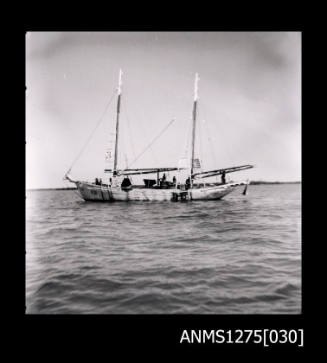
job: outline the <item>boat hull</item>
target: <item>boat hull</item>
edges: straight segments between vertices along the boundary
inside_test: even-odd
[[[190,189],[188,192],[190,201],[191,200],[215,200],[220,199],[227,195],[233,191],[235,187],[227,185],[222,185],[224,186],[207,187],[195,189]]]
[[[217,200],[222,198],[232,192],[237,186],[246,184],[244,182],[238,183],[232,183],[216,186],[205,187],[188,189],[187,191],[182,191],[178,189],[133,188],[132,190],[125,191],[118,187],[102,186],[84,182],[75,182],[75,183],[82,198],[86,201],[113,202],[118,201],[151,201],[196,200]]]

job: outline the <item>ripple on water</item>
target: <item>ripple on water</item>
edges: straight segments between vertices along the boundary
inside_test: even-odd
[[[26,232],[26,292],[28,313],[107,313],[114,314],[123,313],[240,314],[255,313],[266,314],[281,313],[296,314],[301,311],[301,222],[300,185],[262,186],[250,186],[250,195],[244,199],[234,193],[226,200],[188,203],[85,203],[72,191],[41,191],[28,194],[26,214],[27,219]]]

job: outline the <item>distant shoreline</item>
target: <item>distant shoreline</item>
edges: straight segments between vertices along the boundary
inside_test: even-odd
[[[251,180],[250,185],[266,185],[285,184],[301,184],[301,181],[288,182],[272,181],[274,182],[266,181],[252,181]],[[38,188],[26,189],[26,191],[41,191],[60,190],[77,190],[77,188],[75,187],[69,187],[67,188]]]
[[[252,181],[251,180],[250,185],[254,185],[269,184],[301,184],[301,181],[285,182],[273,181],[275,182],[265,181]]]
[[[36,188],[26,189],[26,191],[42,191],[59,190],[77,190],[77,188],[75,187],[69,187],[67,188]]]

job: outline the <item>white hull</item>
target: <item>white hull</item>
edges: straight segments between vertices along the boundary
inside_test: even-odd
[[[173,200],[173,193],[181,193],[180,189],[165,189],[143,188],[134,188],[129,191],[125,191],[118,187],[102,186],[89,183],[76,181],[75,183],[82,198],[87,201],[100,201],[104,202],[125,201],[169,201]],[[239,183],[230,183],[222,185],[197,188],[193,188],[183,192],[185,200],[217,200],[222,198],[234,190],[236,186],[248,184],[245,182],[241,182]]]

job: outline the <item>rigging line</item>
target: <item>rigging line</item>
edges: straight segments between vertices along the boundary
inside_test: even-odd
[[[206,135],[207,136],[209,147],[209,148],[214,165],[218,165],[217,163],[216,154],[214,150],[213,145],[212,139],[211,137],[212,133],[210,132],[210,128],[206,118],[207,114],[205,108],[206,107],[202,107],[202,110],[204,114],[205,118],[203,124],[204,122],[204,139]],[[216,182],[218,182],[218,176],[215,177]]]
[[[190,163],[190,146],[191,140],[192,122],[192,118],[191,116],[189,117],[185,117],[185,121],[183,127],[183,128],[187,130],[185,135],[183,148],[181,150],[178,162],[177,178],[176,182],[179,183],[181,179],[181,170],[183,169],[183,165],[180,165],[181,162],[186,159],[187,161],[187,167]]]
[[[203,119],[202,121],[198,120],[201,121],[198,124],[198,143],[199,147],[198,154],[198,158],[200,162],[200,166],[202,169],[203,157],[203,144],[202,140],[203,134],[202,136],[203,130],[202,131],[203,125]]]
[[[190,116],[185,123],[188,125],[183,127],[187,129],[186,136],[184,140],[184,146],[182,150],[182,152],[179,159],[188,159],[188,164],[190,161],[189,162],[190,157],[191,141],[192,123],[192,119]]]
[[[137,122],[138,128],[135,130],[140,130],[143,137],[144,137],[144,134],[147,138],[147,131],[146,131],[147,129],[143,126],[142,122]],[[157,157],[156,159],[155,155],[153,151],[152,156],[156,163],[157,163]],[[129,118],[128,113],[129,112],[125,111],[126,116]],[[135,147],[134,150],[133,157],[136,153],[135,152]],[[136,118],[134,113],[134,119]]]
[[[146,151],[150,148],[155,141],[164,133],[175,120],[176,119],[172,119],[165,127],[150,143],[135,159],[131,162],[129,166],[131,167],[145,152]]]
[[[205,120],[204,125],[206,130],[207,138],[209,142],[209,145],[211,154],[214,164],[214,165],[218,165],[217,162],[216,154],[214,150],[213,143],[211,135],[212,135],[216,134],[211,132],[213,130],[210,128],[210,124],[208,121],[206,108],[202,106],[203,114],[204,112]],[[225,150],[222,150],[223,153],[225,153]],[[217,134],[220,135],[220,133]],[[224,137],[223,138],[224,140]]]
[[[122,122],[121,125],[121,140],[120,155],[121,165],[124,165],[125,163],[125,168],[128,168],[129,164],[129,161],[131,158],[128,152],[131,142],[131,138],[129,134],[128,133],[129,130],[126,123]],[[129,135],[129,139],[128,137]]]
[[[182,151],[181,157],[190,158],[190,147],[191,141],[192,123],[192,119],[191,117],[187,119],[187,123],[186,130],[187,128],[186,137],[184,141],[184,147]]]
[[[214,165],[218,165],[217,162],[213,146],[212,140],[210,134],[210,130],[209,132],[207,131],[208,132],[208,136],[209,144],[210,149],[214,163]],[[218,177],[217,175],[215,179],[216,181],[217,183],[218,181]],[[205,126],[207,130],[209,129],[206,124],[206,126]]]
[[[115,89],[113,91],[112,95],[105,108],[104,111],[98,121],[98,122],[86,142],[77,156],[72,163],[66,174],[68,174],[72,168],[73,166],[77,161],[85,150],[87,146],[92,138],[95,132],[100,125],[113,99],[116,92],[116,86]]]
[[[209,128],[209,127],[206,122],[204,122],[208,137],[210,150],[212,155],[213,160],[215,165],[217,165],[217,162],[213,146],[211,135]]]
[[[146,126],[144,129],[144,126],[142,122],[138,124],[141,129],[142,135],[143,137],[145,134],[146,139],[150,139],[148,137],[148,129]],[[147,117],[146,113],[144,108],[141,108],[140,111],[142,119],[149,119],[149,117]],[[157,165],[158,163],[158,159],[156,155],[155,150],[151,149],[152,154],[152,158]]]
[[[77,188],[72,190],[78,197],[83,199],[79,193],[78,194]],[[64,179],[64,183],[67,188],[70,188],[70,184],[68,184]]]
[[[133,141],[131,123],[128,114],[128,109],[127,111],[128,105],[125,105],[125,110],[122,114],[122,118],[124,118],[127,122],[121,124],[124,125],[126,131],[126,125],[127,127],[128,133],[126,132],[123,133],[124,136],[128,136],[127,142],[125,139],[125,143],[129,146],[130,144],[133,158],[136,155],[135,150],[134,142]],[[125,97],[128,98],[128,90],[125,90]],[[125,147],[125,150],[128,150],[128,148],[126,149]],[[126,95],[127,93],[127,97]]]
[[[129,133],[130,142],[132,150],[133,157],[136,153],[135,152],[134,142],[133,141],[131,128],[129,118],[127,115],[126,111],[125,114],[125,118],[127,121],[127,125]]]

